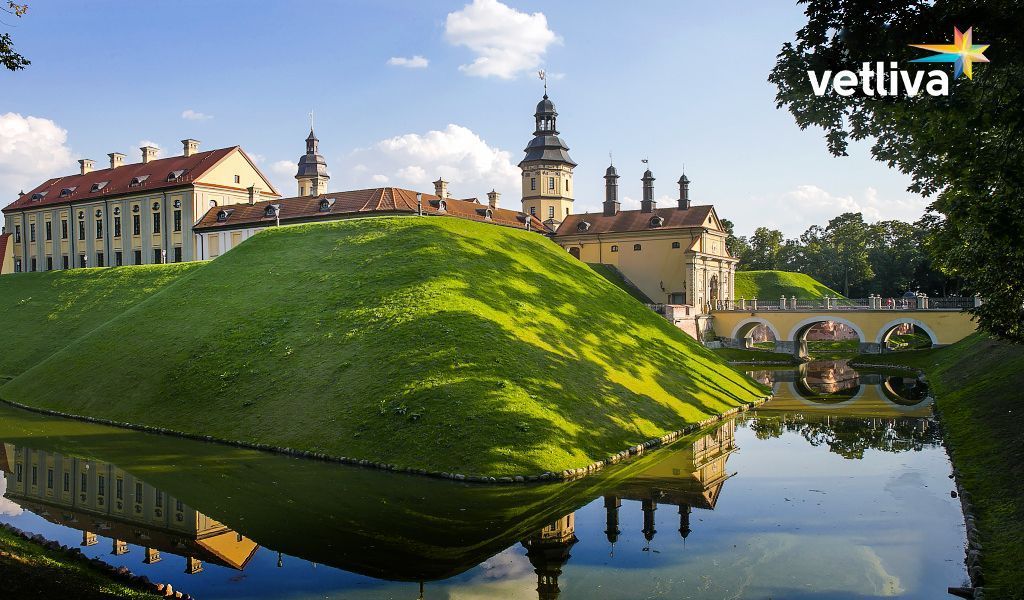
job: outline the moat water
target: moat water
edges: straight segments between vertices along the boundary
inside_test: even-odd
[[[943,598],[947,587],[965,583],[963,522],[950,477],[951,468],[925,393],[914,379],[888,373],[858,373],[839,360],[786,369],[751,371],[755,378],[773,385],[776,398],[757,410],[637,459],[576,482],[533,486],[478,486],[375,471],[91,425],[0,408],[0,521],[34,532],[203,599],[423,598],[777,598]]]

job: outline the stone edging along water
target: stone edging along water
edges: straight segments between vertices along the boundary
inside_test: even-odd
[[[967,542],[965,561],[973,589],[973,599],[978,600],[984,599],[983,576],[981,565],[981,556],[982,546],[976,523],[971,495],[963,486],[960,480],[960,472],[954,465],[952,474],[965,522]],[[923,370],[903,365],[857,363],[849,363],[852,368],[875,369],[894,369],[917,374],[919,382],[927,384],[927,379]],[[955,449],[943,435],[943,443],[952,463]],[[941,411],[932,395],[931,399],[934,413],[941,423]]]
[[[13,535],[31,543],[36,544],[50,551],[63,554],[68,559],[84,565],[89,565],[117,581],[154,594],[160,596],[177,598],[185,600],[194,600],[191,595],[174,590],[170,583],[153,583],[147,577],[135,575],[126,567],[115,567],[99,559],[89,559],[79,548],[65,546],[55,541],[48,540],[40,534],[34,535],[6,523],[0,523],[0,527]],[[67,589],[69,595],[75,590]]]
[[[727,418],[758,406],[771,399],[771,394],[746,403],[662,436],[653,438],[581,468],[530,475],[503,476],[499,477],[432,471],[349,457],[343,457],[258,443],[219,439],[212,436],[186,433],[168,429],[71,414],[30,406],[0,398],[0,402],[31,412],[151,433],[174,436],[201,441],[214,442],[239,447],[279,453],[287,455],[403,473],[446,479],[463,482],[497,484],[537,482],[571,481],[593,474],[608,465],[620,462],[666,444],[710,426]]]

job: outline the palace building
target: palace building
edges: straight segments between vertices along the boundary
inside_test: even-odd
[[[47,271],[74,268],[150,264],[196,260],[200,256],[192,227],[210,208],[279,197],[278,192],[238,145],[199,153],[199,141],[185,139],[181,156],[159,159],[156,147],[141,147],[141,162],[125,164],[125,154],[109,153],[110,168],[95,169],[93,160],[81,159],[79,173],[50,179],[20,196],[3,210],[8,238],[0,247],[7,249],[0,257],[0,271]]]
[[[568,156],[568,148],[557,134],[555,106],[546,93],[535,111],[536,129],[520,165],[523,177],[522,211],[540,218],[552,233],[553,240],[583,262],[610,265],[654,304],[682,305],[692,307],[694,314],[704,314],[719,303],[734,298],[734,276],[738,260],[730,255],[726,245],[727,234],[712,205],[692,205],[689,196],[689,180],[684,174],[679,180],[679,197],[676,207],[659,208],[654,198],[654,176],[648,168],[642,176],[642,201],[640,210],[622,210],[618,194],[618,174],[614,166],[609,166],[605,175],[605,199],[601,213],[573,214],[572,175],[577,164]]]

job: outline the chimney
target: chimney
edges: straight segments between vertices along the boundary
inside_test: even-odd
[[[653,197],[653,183],[655,179],[649,169],[645,171],[645,172],[642,178],[643,186],[643,194],[641,204],[641,212],[650,213],[656,209],[656,203]]]
[[[680,209],[686,209],[690,208],[690,202],[688,189],[690,181],[684,173],[678,181],[680,190],[679,194],[678,207]]]
[[[140,148],[142,155],[142,163],[147,163],[151,161],[156,159],[159,149],[153,146],[145,146]]]
[[[487,194],[488,200],[488,205],[492,210],[498,208],[500,196],[501,194],[492,189],[492,191]]]
[[[94,161],[91,159],[79,159],[80,169],[80,174],[84,175],[93,171],[94,169]]]
[[[443,178],[439,178],[438,180],[433,183],[435,190],[435,195],[442,199],[445,199],[449,197],[448,186],[448,182],[443,180]]]
[[[259,198],[261,190],[258,186],[252,185],[247,188],[248,194],[248,204],[253,205]]]
[[[190,139],[185,139],[181,141],[183,145],[183,156],[188,157],[198,152],[200,142],[198,140]]]
[[[614,216],[620,211],[620,203],[617,197],[617,180],[619,177],[614,166],[610,165],[606,171],[606,175],[604,177],[606,181],[605,200],[603,204],[603,216]]]
[[[124,154],[115,152],[116,153],[109,153],[108,155],[110,162],[110,168],[113,169],[123,166],[125,157],[127,157]]]

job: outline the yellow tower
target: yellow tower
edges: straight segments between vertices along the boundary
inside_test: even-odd
[[[565,218],[572,213],[573,200],[573,170],[576,164],[569,156],[567,146],[558,136],[555,106],[545,93],[535,112],[536,126],[534,137],[525,149],[526,156],[519,164],[523,174],[522,189],[523,212],[536,216],[552,230],[556,229]]]

